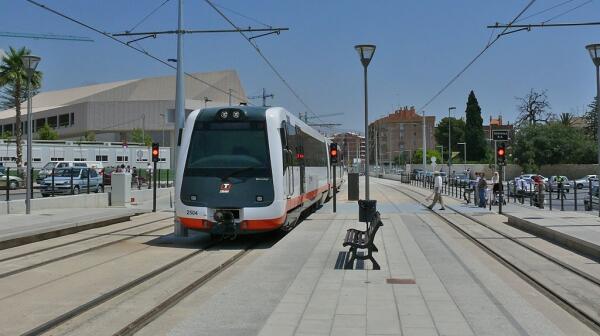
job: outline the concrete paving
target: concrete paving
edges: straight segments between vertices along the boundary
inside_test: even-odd
[[[357,203],[345,200],[345,190],[340,195],[337,214],[332,213],[331,202],[310,217],[221,288],[212,296],[190,308],[189,316],[170,331],[170,335],[378,335],[591,335],[595,333],[452,229],[433,220],[424,208],[402,195],[372,184],[372,198],[377,199],[383,222],[375,242],[379,249],[375,256],[381,267],[381,271],[373,271],[370,262],[364,262],[364,269],[345,270],[335,268],[338,257],[348,249],[341,246],[347,228],[364,228],[364,224],[357,221]],[[473,213],[484,211],[474,208]]]
[[[93,227],[101,226],[126,221],[137,214],[149,212],[152,210],[152,201],[147,201],[127,207],[93,208],[78,208],[34,210],[30,215],[20,214],[0,215],[0,248],[8,248],[36,241],[55,237]],[[170,209],[171,200],[167,197],[157,199],[157,210],[163,210]]]
[[[600,258],[600,218],[597,211],[561,211],[556,206],[551,212],[548,207],[541,209],[524,204],[510,202],[503,207],[503,215],[507,217],[507,223],[516,227],[572,249],[580,253],[596,258]],[[461,213],[478,216],[490,213],[489,208],[479,208],[458,198],[447,196],[446,199],[453,199],[459,202],[452,202],[453,208]],[[414,185],[404,184],[403,187],[412,189],[423,194],[428,194],[432,191]],[[492,206],[491,213],[498,213],[498,206]]]

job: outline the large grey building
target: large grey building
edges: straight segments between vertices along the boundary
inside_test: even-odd
[[[175,76],[167,76],[129,80],[85,86],[61,90],[43,92],[33,97],[33,130],[36,131],[46,123],[57,131],[61,139],[80,139],[90,132],[95,133],[97,141],[126,141],[132,130],[137,128],[152,136],[153,140],[159,142],[164,146],[169,146],[169,131],[173,129],[173,113],[175,105]],[[207,106],[237,105],[241,102],[246,103],[246,95],[235,70],[192,74],[196,79],[186,76],[185,87],[185,103],[186,115],[193,110]],[[14,133],[15,127],[15,109],[0,111],[0,131]],[[27,105],[22,105],[22,121],[25,127]],[[25,134],[26,127],[22,128]]]

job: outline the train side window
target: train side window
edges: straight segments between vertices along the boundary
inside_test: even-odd
[[[282,151],[283,171],[284,176],[285,174],[287,169],[291,162],[290,161],[290,152],[287,145],[286,124],[285,120],[284,122],[283,120],[280,130],[279,128],[280,133],[280,137],[282,146]]]

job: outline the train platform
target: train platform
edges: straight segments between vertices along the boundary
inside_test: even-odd
[[[508,202],[503,208],[503,216],[498,216],[496,220],[510,225],[527,232],[543,238],[594,258],[600,258],[600,218],[597,211],[563,211],[555,210],[551,211],[547,208],[543,209],[516,202]],[[492,206],[491,211],[487,208],[479,208],[472,204],[468,204],[459,198],[445,196],[444,200],[456,211],[475,217],[498,213],[498,206]],[[403,183],[403,188],[407,188],[421,194],[431,194],[431,190]],[[401,182],[393,182],[398,186]]]
[[[169,331],[168,335],[278,335],[405,335],[595,335],[595,332],[518,275],[443,222],[443,210],[440,217],[398,190],[392,181],[371,179],[371,198],[376,199],[383,223],[374,241],[380,251],[374,254],[382,270],[373,270],[371,262],[357,263],[350,269],[344,269],[340,263],[348,249],[341,246],[348,228],[365,229],[365,223],[358,223],[358,202],[346,200],[347,191],[343,187],[338,197],[337,212],[333,214],[331,201],[313,214],[271,248],[263,251],[251,264],[204,300],[188,306],[185,317]],[[472,216],[487,220],[489,214],[477,208],[469,209]],[[496,236],[481,233],[479,237],[493,243],[500,241]],[[528,263],[534,265],[540,262],[531,258]]]
[[[0,249],[4,249],[77,232],[89,229],[127,221],[133,216],[152,211],[152,201],[147,201],[125,208],[114,207],[106,208],[61,208],[38,210],[33,210],[30,215],[20,214],[6,214],[0,216]],[[161,210],[170,209],[170,201],[168,197],[157,198],[157,209]]]

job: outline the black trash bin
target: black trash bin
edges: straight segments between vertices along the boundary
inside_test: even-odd
[[[374,217],[375,217],[376,211],[376,200],[360,200],[358,201],[359,209],[359,222],[371,222]]]
[[[359,200],[359,174],[357,173],[348,173],[348,200],[352,200],[354,201]]]

